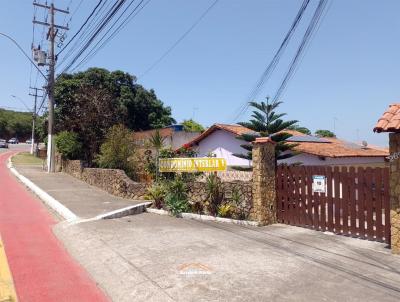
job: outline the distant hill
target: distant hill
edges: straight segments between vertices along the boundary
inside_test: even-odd
[[[16,137],[20,140],[24,140],[30,138],[31,134],[32,124],[32,114],[28,112],[21,112],[3,109],[0,108],[0,139],[8,139],[12,137]]]

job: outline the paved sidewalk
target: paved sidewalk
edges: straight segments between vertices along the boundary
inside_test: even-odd
[[[100,189],[90,185],[67,174],[61,173],[49,174],[42,170],[41,166],[35,165],[14,165],[18,172],[29,179],[43,190],[61,203],[79,217],[84,218],[92,218],[98,215],[106,213],[129,206],[135,205],[143,202],[143,200],[130,200],[114,196]]]

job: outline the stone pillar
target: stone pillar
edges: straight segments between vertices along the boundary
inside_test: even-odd
[[[391,209],[390,213],[391,219],[391,243],[392,253],[400,254],[400,133],[390,133],[389,136],[390,153],[393,157],[390,162],[390,201]]]
[[[275,179],[276,175],[275,166],[275,143],[269,137],[263,137],[261,138],[257,138],[253,143],[252,157],[253,165],[253,183],[252,187],[253,199],[253,208],[251,212],[252,218],[260,223],[260,225],[265,225],[272,224],[277,222],[276,211],[276,189],[275,185],[276,181]]]

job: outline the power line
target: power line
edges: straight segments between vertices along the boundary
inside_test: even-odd
[[[130,7],[135,1],[136,0],[132,0],[128,5],[115,21],[111,26],[106,32],[98,41],[92,48],[88,54],[77,64],[71,72],[76,69],[79,65],[91,55],[96,48],[103,40],[107,35],[114,27],[119,21],[122,17],[127,11]],[[144,0],[140,0],[142,1],[134,8],[133,13],[137,9]]]
[[[60,74],[65,73],[68,69],[72,67],[72,66],[93,42],[94,40],[107,25],[115,15],[121,8],[122,6],[126,1],[127,0],[119,0],[121,1],[115,3],[112,8],[107,15],[104,21],[100,24],[99,25],[94,33],[81,49],[79,51],[71,61],[64,69]]]
[[[160,56],[157,60],[138,77],[138,79],[143,77],[147,74],[159,64],[172,50],[178,46],[180,42],[182,42],[189,33],[200,23],[211,10],[218,2],[220,0],[215,0],[203,13],[178,39]]]
[[[303,53],[311,39],[312,35],[314,34],[324,10],[327,4],[327,0],[320,0],[309,25],[296,52],[296,53],[283,80],[282,81],[272,101],[278,100],[287,86],[287,85],[294,73],[301,57]]]
[[[69,22],[71,21],[73,17],[76,13],[82,4],[83,2],[83,0],[80,0],[79,4],[77,6],[72,13],[70,17]]]
[[[291,38],[295,32],[303,16],[305,11],[309,4],[310,0],[304,0],[298,11],[292,24],[281,43],[273,58],[262,74],[254,87],[251,91],[245,102],[243,104],[238,110],[233,120],[237,120],[240,116],[246,112],[249,106],[250,101],[254,100],[260,92],[262,88],[270,77],[272,73],[275,69]]]
[[[133,18],[139,14],[142,9],[144,9],[151,0],[147,0],[142,6],[143,1],[145,0],[141,0],[140,2],[132,11],[120,24],[107,38],[98,48],[96,48],[99,43],[106,37],[109,32],[113,27],[113,26],[109,29],[86,56],[76,65],[72,71],[75,71],[80,65],[85,64],[93,57],[110,41],[130,22],[131,22]],[[116,25],[117,23],[113,24]]]
[[[87,18],[78,30],[74,35],[68,42],[57,54],[57,56],[61,54],[70,44],[82,30],[89,21],[90,19],[96,11],[99,6],[100,6],[103,1],[104,0],[99,0],[99,1]]]
[[[63,64],[74,52],[75,50],[79,48],[79,45],[82,45],[94,31],[94,29],[96,26],[95,20],[97,20],[97,16],[103,11],[103,8],[105,10],[105,14],[102,16],[100,16],[101,20],[97,24],[97,25],[101,23],[104,19],[107,14],[107,10],[111,10],[110,9],[112,2],[108,2],[108,0],[105,0],[96,11],[92,18],[91,17],[89,21],[87,24],[83,29],[73,44],[68,50],[61,60],[58,64],[59,66]]]

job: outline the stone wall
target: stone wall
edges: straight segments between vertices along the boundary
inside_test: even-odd
[[[90,184],[104,190],[113,195],[130,199],[143,199],[146,193],[147,188],[146,184],[134,182],[126,175],[124,171],[116,169],[110,169],[88,168],[83,167],[81,161],[77,160],[69,160],[67,161],[63,161],[62,167],[62,171]]]
[[[396,254],[400,254],[400,158],[395,158],[390,161],[390,197],[391,213],[390,211],[391,219],[391,242],[392,252]],[[390,154],[394,155],[400,152],[400,133],[389,133],[390,143]]]
[[[232,193],[237,191],[239,199],[239,206],[244,209],[247,215],[249,215],[253,206],[252,195],[252,182],[234,181],[229,182],[221,182],[221,188],[225,195],[225,202],[234,202],[232,198]],[[190,184],[188,198],[191,204],[195,203],[204,204],[208,198],[207,193],[206,182],[201,182],[197,181]],[[251,219],[251,217],[248,218]]]

